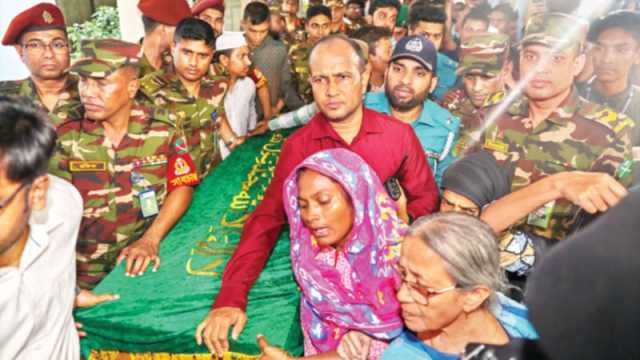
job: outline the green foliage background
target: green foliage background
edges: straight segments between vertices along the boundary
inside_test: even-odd
[[[81,40],[86,39],[91,39],[112,38],[121,39],[119,24],[118,10],[114,7],[103,6],[98,8],[95,13],[92,14],[91,19],[81,24],[77,24],[67,27],[68,36],[71,44],[71,54],[72,62],[76,60],[80,57],[80,50]]]

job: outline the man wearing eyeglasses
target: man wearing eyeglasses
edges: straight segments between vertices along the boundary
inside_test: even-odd
[[[58,7],[52,4],[40,3],[17,15],[12,21],[3,37],[2,44],[6,46],[14,46],[19,56],[30,72],[31,76],[26,79],[15,81],[0,82],[0,94],[7,95],[15,95],[27,97],[47,111],[52,122],[56,126],[69,119],[75,119],[83,117],[77,89],[77,78],[64,72],[70,65],[69,45],[63,15]]]

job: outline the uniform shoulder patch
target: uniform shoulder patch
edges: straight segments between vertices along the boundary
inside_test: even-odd
[[[175,126],[177,117],[175,113],[174,113],[168,109],[154,106],[150,106],[149,111],[151,118],[155,121],[163,122],[172,126]]]
[[[608,128],[617,134],[629,128],[634,126],[634,121],[630,118],[623,114],[618,113],[609,107],[597,104],[589,101],[585,99],[581,99],[582,103],[579,107],[578,114],[585,118],[596,122]]]
[[[147,96],[151,98],[156,94],[159,90],[168,85],[168,83],[163,76],[164,72],[161,70],[145,75],[140,81],[140,90]]]
[[[483,107],[487,107],[494,106],[502,102],[506,95],[504,91],[500,91],[488,97],[485,101],[483,105]]]

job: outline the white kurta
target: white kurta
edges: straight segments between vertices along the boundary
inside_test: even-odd
[[[247,77],[243,77],[236,81],[232,88],[229,89],[225,97],[224,104],[226,117],[232,129],[237,136],[244,136],[251,130],[255,128],[257,120],[256,106],[256,89],[255,84],[251,78]],[[230,151],[222,141],[220,141],[221,154],[223,159],[229,155]]]
[[[8,267],[0,268],[0,359],[57,359],[74,360],[80,358],[79,340],[72,313],[75,299],[76,271],[75,249],[83,208],[81,196],[71,184],[57,177],[50,176],[50,184],[48,192],[46,209],[32,213],[29,220],[30,234],[21,257],[19,267]]]

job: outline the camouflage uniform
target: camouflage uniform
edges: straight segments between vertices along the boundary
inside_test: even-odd
[[[162,63],[160,69],[155,69],[151,64],[145,53],[143,53],[139,64],[140,71],[139,76],[141,78],[157,71],[170,71],[173,63],[172,57],[169,51],[167,51],[162,54]]]
[[[346,34],[351,37],[358,30],[363,27],[367,25],[367,21],[362,17],[354,21],[346,18],[345,17],[346,30]]]
[[[627,185],[631,179],[631,139],[633,128],[633,121],[624,115],[620,115],[608,108],[588,102],[579,96],[576,89],[572,89],[571,94],[549,117],[534,128],[528,120],[529,112],[528,100],[524,97],[511,104],[505,113],[499,114],[496,119],[485,131],[481,144],[484,149],[492,153],[498,161],[512,163],[515,167],[512,190],[518,190],[552,174],[569,171],[581,171],[604,172],[616,177]],[[521,231],[554,240],[564,240],[575,224],[579,214],[579,208],[564,198],[547,204],[513,227],[512,231]],[[552,46],[561,41],[568,46],[578,46],[582,40],[578,36],[566,42],[564,36],[578,21],[567,15],[545,14],[531,19],[525,31],[524,44],[535,43]],[[494,108],[489,102],[485,114],[491,113]],[[501,96],[496,96],[494,100],[501,101]]]
[[[216,122],[218,118],[224,116],[224,99],[228,86],[227,79],[209,74],[201,83],[200,92],[196,98],[188,94],[175,72],[172,70],[168,72],[160,71],[148,75],[141,79],[140,84],[141,100],[144,104],[168,109],[177,116],[176,128],[188,145],[192,156],[198,169],[199,176],[203,179],[221,161],[220,152],[218,146],[219,135],[216,129]]]
[[[294,44],[305,41],[305,33],[304,24],[303,20],[296,18],[292,26],[287,26],[284,34],[282,34],[281,39],[287,48],[290,49]]]
[[[155,219],[155,215],[143,216],[141,201],[142,195],[154,191],[159,210],[167,195],[167,164],[176,152],[174,117],[167,110],[145,107],[133,102],[127,133],[116,147],[106,136],[101,122],[86,118],[67,121],[59,126],[57,147],[49,166],[50,172],[71,182],[83,196],[84,212],[77,243],[77,263],[78,283],[82,288],[91,289],[114,268],[117,257],[122,249],[139,239]],[[114,40],[95,40],[82,42],[83,59],[71,66],[71,71],[93,77],[105,77],[123,65],[137,63],[137,45]]]
[[[84,211],[77,246],[77,265],[78,283],[82,288],[91,289],[111,271],[121,250],[140,238],[156,217],[142,217],[139,195],[142,191],[151,189],[155,191],[158,207],[162,206],[167,194],[167,161],[175,153],[174,144],[175,131],[174,122],[167,111],[136,105],[132,110],[127,134],[116,149],[104,135],[104,130],[100,123],[87,119],[68,121],[58,128],[58,146],[50,164],[50,172],[71,182],[81,194],[84,202]],[[133,176],[141,176],[142,180],[134,182]]]
[[[292,72],[296,89],[298,94],[303,101],[308,104],[314,101],[311,86],[309,82],[310,72],[308,61],[309,54],[313,44],[307,40],[303,40],[292,45],[289,51],[289,57],[292,68]]]
[[[484,149],[493,153],[497,160],[510,162],[516,165],[512,189],[518,190],[549,175],[567,171],[596,171],[609,173],[627,184],[631,177],[626,169],[632,157],[631,150],[631,136],[633,129],[633,121],[625,116],[617,114],[611,109],[591,103],[581,98],[574,89],[569,97],[550,117],[532,130],[526,119],[528,115],[528,101],[524,98],[511,105],[505,114],[499,116],[495,122],[487,127],[482,144]],[[522,223],[523,228],[536,234],[547,238],[560,240],[566,237],[576,219],[578,208],[565,200],[558,200],[554,206],[549,225],[544,227]],[[493,109],[489,107],[488,114]]]
[[[71,75],[67,75],[63,92],[59,96],[58,100],[53,110],[49,112],[41,101],[36,89],[35,83],[29,78],[21,80],[0,82],[0,95],[12,95],[25,97],[31,100],[45,111],[49,113],[49,118],[55,127],[68,120],[73,119],[80,119],[83,115],[83,110],[80,101],[78,91],[78,77]]]
[[[508,59],[509,37],[502,34],[486,34],[472,37],[469,41],[461,45],[461,59],[457,71],[457,75],[463,77],[470,72],[494,77],[499,75]],[[483,123],[478,111],[467,95],[464,88],[454,88],[447,93],[442,102],[442,106],[461,119],[460,139],[454,150],[454,156],[464,155],[481,136]],[[494,97],[490,97],[485,101],[495,104],[501,95],[499,94]]]
[[[479,114],[479,109],[476,108],[468,97],[464,89],[460,88],[454,88],[448,92],[441,103],[442,107],[446,108],[450,112],[461,120],[459,134],[460,138],[453,150],[454,156],[459,157],[465,154],[473,148],[474,140],[481,136],[482,128],[482,119]]]

